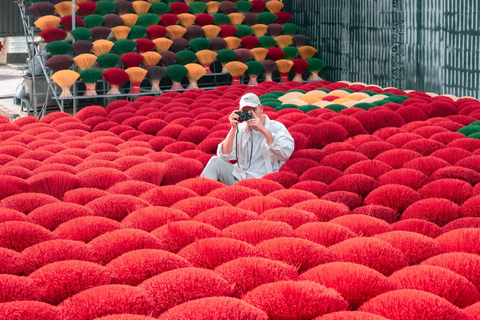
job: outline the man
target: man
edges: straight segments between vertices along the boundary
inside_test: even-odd
[[[257,95],[251,93],[247,93],[241,97],[239,105],[239,111],[251,111],[252,119],[243,122],[239,122],[239,116],[235,110],[229,117],[231,128],[224,141],[219,144],[217,150],[217,156],[211,158],[201,175],[203,177],[218,180],[224,184],[231,185],[241,180],[249,178],[260,178],[269,173],[276,172],[290,157],[294,149],[294,140],[286,128],[282,123],[269,119],[267,115],[263,114],[263,108]],[[236,164],[232,165],[228,161],[237,160]]]

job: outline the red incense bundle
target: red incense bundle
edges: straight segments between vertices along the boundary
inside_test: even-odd
[[[140,63],[142,63],[142,62],[144,58],[141,54],[135,52],[131,52],[129,53],[123,54],[120,59],[126,68],[139,67]]]
[[[163,38],[167,33],[167,29],[163,26],[157,25],[154,25],[147,27],[147,35],[153,40],[159,38]]]
[[[303,81],[302,74],[306,71],[309,66],[309,64],[306,60],[302,59],[295,59],[291,60],[293,63],[292,70],[294,71],[295,75],[295,77],[291,80],[294,81]]]
[[[137,48],[138,53],[142,53],[150,51],[155,47],[155,43],[152,40],[144,38],[141,38],[134,40],[137,44],[136,48]]]
[[[102,73],[103,78],[110,84],[111,88],[106,94],[109,95],[115,95],[120,94],[119,87],[128,80],[129,80],[129,75],[123,69],[117,68],[112,68],[108,69]]]
[[[50,28],[41,32],[40,35],[45,41],[45,42],[49,43],[53,41],[62,41],[67,36],[67,32],[59,28]]]

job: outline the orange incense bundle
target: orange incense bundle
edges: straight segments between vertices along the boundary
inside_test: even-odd
[[[302,59],[309,59],[313,57],[317,51],[314,47],[310,46],[303,46],[299,48],[298,53]]]
[[[217,1],[210,1],[208,2],[207,3],[207,12],[210,14],[214,14],[218,12],[219,8],[221,3]]]
[[[145,67],[146,68],[150,67],[151,66],[156,66],[162,58],[160,54],[156,52],[152,51],[147,51],[149,52],[142,53],[143,58],[142,63]]]
[[[153,40],[153,41],[155,45],[155,49],[157,52],[164,51],[168,51],[170,47],[173,43],[173,41],[167,38],[163,38],[161,37],[159,38]]]
[[[295,75],[295,77],[291,80],[294,81],[303,81],[302,74],[306,71],[309,66],[309,64],[306,60],[302,59],[295,59],[291,60],[293,63],[292,70],[294,71]]]
[[[196,56],[198,61],[204,68],[207,74],[208,74],[212,73],[210,67],[213,62],[217,56],[217,52],[210,50],[201,50],[196,53]]]
[[[241,85],[240,80],[244,73],[248,70],[248,66],[245,64],[241,62],[235,61],[233,61],[226,64],[225,67],[228,71],[232,77],[232,84],[230,85]]]
[[[281,11],[284,6],[283,2],[276,0],[271,0],[267,2],[266,5],[267,10],[271,12],[272,13],[276,13]]]
[[[252,26],[252,27],[254,34],[256,37],[260,37],[265,35],[268,29],[268,26],[264,24],[256,24]]]
[[[157,25],[153,25],[148,27],[147,28],[147,35],[153,40],[158,38],[162,38],[166,35],[167,31],[165,27],[163,26]]]
[[[140,67],[138,66],[141,64],[144,58],[141,54],[134,52],[129,52],[131,53],[126,53],[122,55],[120,59],[126,68]]]
[[[268,50],[264,48],[254,48],[250,50],[252,53],[255,61],[261,61],[265,60],[268,53]]]
[[[143,14],[148,12],[151,6],[152,5],[148,2],[144,1],[135,1],[132,3],[132,7],[133,9],[138,15]]]
[[[73,59],[79,70],[82,70],[92,68],[95,63],[97,60],[97,56],[93,54],[85,53],[86,54],[81,54],[77,56]]]
[[[43,31],[44,31],[51,28],[56,28],[59,24],[61,20],[60,18],[52,15],[46,15],[34,21],[35,26]]]
[[[136,23],[138,19],[138,14],[128,13],[126,14],[121,15],[121,17],[124,22],[126,26],[130,27],[136,24]]]
[[[134,40],[137,44],[136,48],[139,53],[142,53],[150,51],[155,47],[155,43],[152,40],[144,38],[140,38],[135,40]]]
[[[123,69],[117,68],[112,68],[108,69],[102,73],[103,78],[110,84],[111,88],[106,94],[109,95],[114,95],[121,94],[120,90],[119,92],[119,87],[128,80],[129,80],[129,76]]]
[[[232,50],[234,50],[238,48],[241,42],[241,39],[237,37],[232,36],[230,37],[225,38],[226,44],[226,48]]]
[[[130,28],[126,26],[118,26],[113,28],[112,27],[111,31],[114,36],[116,40],[125,39],[127,39],[128,35],[130,31]]]
[[[77,72],[70,70],[62,70],[55,72],[51,77],[54,82],[62,88],[62,92],[59,98],[72,97],[72,93],[70,92],[70,88],[80,76]]]
[[[145,78],[147,74],[147,70],[144,69],[139,67],[131,67],[125,70],[125,72],[129,75],[129,79],[131,83],[131,89],[130,94],[140,93],[140,87],[142,82]]]
[[[178,17],[179,21],[182,26],[187,27],[193,25],[195,22],[196,18],[197,17],[192,14],[186,13],[182,13],[178,15]]]
[[[112,41],[106,40],[98,40],[94,42],[93,43],[93,47],[92,45],[91,51],[98,56],[105,53],[109,53],[112,48],[114,44]]]
[[[62,1],[64,2],[57,3],[55,6],[55,12],[61,17],[72,14],[72,2],[68,1]],[[77,12],[79,8],[79,6],[77,5],[75,5],[75,12]]]
[[[280,73],[281,77],[281,81],[279,81],[283,83],[289,81],[288,77],[289,73],[293,66],[293,62],[291,60],[281,59],[276,61],[277,65],[277,69]]]
[[[170,25],[166,27],[167,31],[167,34],[170,39],[181,38],[183,37],[186,32],[186,28],[182,26],[176,25]]]
[[[245,17],[243,14],[236,12],[228,14],[228,15],[230,19],[231,24],[234,25],[241,25],[243,22],[245,18]],[[225,3],[227,2],[223,2],[221,3]]]
[[[292,37],[293,36],[287,35],[281,35],[274,38],[277,43],[278,47],[282,48],[282,49],[289,46],[291,44],[293,44]]]
[[[194,63],[190,63],[190,64],[185,65],[185,67],[188,71],[186,75],[189,81],[189,85],[188,85],[187,89],[197,89],[199,88],[197,82],[206,72],[205,68],[202,66],[198,64]]]
[[[201,28],[204,30],[204,34],[207,39],[209,38],[216,37],[217,37],[221,29],[218,26],[214,25],[206,25]]]

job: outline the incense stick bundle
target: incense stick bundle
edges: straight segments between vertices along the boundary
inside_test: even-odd
[[[92,45],[91,51],[98,56],[105,53],[109,53],[112,48],[114,45],[115,44],[111,41],[107,40],[98,40],[93,42],[93,47]]]
[[[221,29],[220,28],[220,27],[213,25],[206,25],[201,28],[204,30],[204,34],[207,39],[215,37],[217,37]]]
[[[135,49],[137,45],[136,42],[130,39],[121,39],[114,42],[113,49],[117,54],[122,55],[129,52],[133,52]]]
[[[253,59],[253,55],[251,51],[247,49],[242,48],[240,49],[236,49],[235,52],[237,55],[236,60],[241,62],[244,63]]]
[[[323,60],[316,58],[311,58],[307,60],[308,64],[309,64],[308,69],[311,73],[311,74],[308,79],[310,81],[320,81],[323,79],[319,76],[319,72],[324,68],[326,64]]]
[[[85,53],[89,53],[93,45],[90,41],[83,40],[74,41],[76,42],[71,45],[71,51],[77,56]]]
[[[183,89],[183,87],[181,84],[181,82],[186,75],[188,71],[183,65],[171,65],[166,68],[167,76],[171,79],[172,83],[172,87],[170,88],[173,90]]]
[[[219,8],[221,3],[216,1],[210,1],[208,2],[207,3],[207,12],[210,14],[214,14],[218,12]]]
[[[158,64],[162,57],[161,56],[158,52],[151,51],[147,51],[149,52],[142,53],[143,58],[142,63],[145,67],[146,68],[148,68],[152,66],[156,66]]]
[[[148,12],[151,6],[152,5],[148,2],[144,1],[135,1],[132,3],[132,7],[135,13],[139,14],[137,15],[143,14]]]
[[[203,13],[199,13],[201,14],[196,15],[196,18],[195,23],[200,26],[203,27],[209,25],[213,25],[214,21],[215,21],[214,17],[209,14]]]
[[[188,40],[187,40],[183,38],[175,38],[174,37],[173,42],[170,48],[171,51],[176,53],[187,48],[189,44]]]
[[[247,73],[249,76],[249,80],[248,85],[249,85],[253,86],[258,85],[257,77],[265,70],[265,66],[261,63],[257,61],[249,61],[245,63],[248,66]]]
[[[178,25],[171,25],[166,27],[168,37],[173,40],[175,38],[182,38],[186,32],[186,28],[183,27]]]
[[[303,46],[299,48],[298,54],[299,54],[301,58],[305,59],[309,59],[312,58],[317,51],[314,47],[310,46]]]
[[[121,94],[120,90],[119,92],[119,87],[128,80],[129,80],[129,75],[123,70],[119,68],[112,68],[108,69],[102,73],[103,78],[109,83],[111,88],[106,94],[109,95],[114,95]]]
[[[241,45],[243,48],[251,50],[257,47],[259,40],[257,37],[253,36],[246,36],[241,39]]]
[[[81,15],[79,16],[85,17],[89,15],[94,14],[96,9],[96,3],[94,2],[85,2],[81,3],[77,3],[79,7],[78,12]]]
[[[97,60],[97,56],[93,54],[86,53],[77,56],[73,59],[79,70],[82,70],[92,68],[94,64],[95,64]]]
[[[174,52],[168,51],[160,51],[159,53],[162,57],[161,62],[162,66],[166,68],[174,63],[176,59],[176,55]]]
[[[35,15],[35,17],[40,18],[47,15],[53,15],[51,14],[55,12],[55,7],[53,4],[44,2],[40,2],[38,3],[34,3],[27,8],[27,9]]]
[[[244,17],[243,24],[250,26],[254,26],[254,25],[258,24],[259,21],[258,16],[257,14],[250,12],[247,12],[243,13]]]
[[[156,25],[160,22],[160,18],[157,14],[149,13],[143,13],[145,14],[140,14],[137,20],[136,24],[139,25],[146,27],[146,28],[150,26]]]
[[[59,41],[63,40],[67,36],[67,32],[61,29],[57,28],[51,28],[43,31],[40,34],[44,41],[48,43],[55,41]]]
[[[104,16],[103,26],[110,28],[113,28],[119,26],[125,26],[125,23],[121,17],[116,14],[109,14]]]
[[[116,10],[119,15],[123,15],[128,13],[132,7],[132,3],[130,1],[122,0],[118,0],[114,2],[114,3],[116,7]]]
[[[281,77],[281,81],[279,81],[283,83],[289,81],[288,77],[289,73],[293,66],[293,62],[289,60],[283,59],[281,59],[276,61],[277,65],[277,69],[280,73]]]
[[[79,27],[77,28],[76,28],[70,32],[73,37],[74,37],[75,41],[84,40],[89,40],[93,34],[94,33],[85,27]],[[65,34],[66,36],[66,31]]]
[[[68,42],[62,41],[52,41],[45,46],[46,51],[52,55],[67,54],[69,51],[71,46]]]
[[[193,25],[195,22],[196,18],[194,15],[187,13],[182,13],[178,15],[178,17],[179,21],[182,26],[187,27]]]
[[[160,38],[162,38],[166,35],[167,31],[165,27],[163,26],[157,25],[153,25],[148,27],[147,28],[147,34],[152,40]]]
[[[161,92],[160,87],[160,82],[162,78],[166,76],[166,72],[165,68],[158,66],[152,66],[147,69],[147,76],[151,82],[152,86],[151,91],[154,92]]]
[[[221,72],[223,73],[227,73],[226,64],[235,60],[237,56],[237,55],[235,52],[235,51],[227,49],[222,49],[217,52],[217,60],[222,64],[223,68]]]
[[[58,3],[54,6],[55,10],[56,13],[61,17],[72,14],[72,2],[68,1],[63,1],[59,3]],[[77,5],[75,5],[75,12],[77,12],[79,8],[79,6]]]
[[[165,27],[176,25],[178,21],[179,20],[177,15],[169,13],[167,13],[160,16],[161,22]]]
[[[61,54],[63,55],[56,55],[49,58],[45,63],[46,66],[54,72],[61,70],[69,69],[72,65],[74,61],[70,56]]]
[[[106,53],[97,57],[97,63],[102,67],[104,71],[107,69],[117,67],[115,66],[119,63],[120,57],[119,55],[112,53]]]
[[[226,47],[227,49],[234,50],[238,48],[241,42],[241,39],[237,37],[232,37],[234,36],[225,38],[226,44],[227,42]]]
[[[107,39],[111,32],[110,28],[99,26],[100,27],[95,27],[90,29],[90,30],[92,33],[92,40],[95,41],[103,39]]]
[[[86,16],[83,20],[87,28],[89,28],[89,29],[94,27],[101,26],[104,20],[104,17],[100,15],[96,14],[93,14]]]
[[[186,75],[189,81],[189,85],[188,85],[187,89],[198,89],[198,81],[206,72],[205,68],[198,64],[194,63],[190,63],[190,64],[185,65],[185,67],[188,71]]]
[[[128,13],[126,14],[121,15],[121,17],[124,22],[126,26],[130,27],[134,25],[138,19],[138,14]]]
[[[265,74],[265,81],[273,81],[273,78],[272,80],[273,73],[276,69],[277,65],[275,61],[269,60],[264,60],[260,62],[263,64],[265,68],[264,72]]]
[[[264,48],[254,48],[250,50],[252,53],[255,60],[256,61],[261,61],[265,60],[268,53],[268,50]]]
[[[170,47],[173,43],[173,41],[167,38],[163,38],[161,37],[159,38],[153,40],[153,41],[155,45],[155,49],[157,52],[164,51],[168,51]]]
[[[185,13],[189,11],[189,7],[186,3],[182,2],[174,2],[169,4],[171,12],[177,15],[179,15]]]
[[[230,85],[241,85],[240,80],[244,73],[247,71],[248,67],[246,64],[237,61],[233,61],[226,64],[225,67],[228,71],[232,77],[232,84]]]
[[[150,51],[155,47],[155,43],[151,40],[150,39],[140,38],[141,39],[136,39],[135,41],[137,45],[136,47],[137,51],[137,52],[142,53]]]
[[[80,76],[85,84],[86,89],[84,95],[85,96],[95,96],[97,95],[96,88],[96,84],[102,73],[102,71],[97,69],[85,69],[79,72]]]
[[[142,82],[145,78],[147,74],[147,70],[144,69],[139,67],[131,67],[125,70],[125,72],[129,75],[129,79],[131,84],[131,89],[129,93],[131,94],[140,93],[140,87]]]
[[[143,56],[140,54],[136,52],[129,52],[131,53],[126,53],[122,55],[120,59],[124,65],[126,69],[128,68],[139,67],[140,63],[142,63],[143,59]]]
[[[170,8],[167,3],[162,2],[158,1],[160,2],[153,2],[151,5],[151,9],[153,12],[154,13],[160,16],[169,12],[170,12]]]
[[[309,64],[306,60],[302,59],[294,59],[290,61],[294,62],[293,63],[292,69],[295,74],[295,77],[291,80],[294,81],[303,81],[302,74],[306,71],[309,66]]]
[[[212,73],[210,67],[213,62],[217,56],[217,52],[210,50],[201,50],[196,53],[196,56],[198,61],[204,68],[207,74],[208,74]]]
[[[72,97],[72,93],[70,92],[70,88],[75,82],[78,79],[79,75],[77,72],[70,70],[62,70],[54,73],[51,78],[58,85],[62,88],[62,92],[60,96],[60,98]]]
[[[183,65],[189,64],[196,60],[196,54],[189,50],[183,50],[176,53],[176,58],[177,62]]]
[[[252,26],[253,31],[255,36],[259,38],[265,35],[268,29],[268,26],[264,24],[256,24]]]
[[[209,39],[211,43],[211,47],[214,51],[218,51],[226,48],[226,42],[223,38],[219,37],[211,37],[213,38],[209,38]]]
[[[128,35],[130,31],[130,28],[126,26],[119,26],[112,28],[111,31],[114,36],[116,40],[127,39]]]
[[[35,26],[43,31],[52,28],[56,28],[59,24],[61,20],[60,18],[52,15],[46,15],[34,21]]]
[[[142,38],[145,36],[147,29],[146,27],[139,25],[133,25],[135,26],[131,26],[130,29],[129,38],[133,40],[137,39]]]
[[[187,30],[184,36],[188,41],[192,41],[193,39],[203,37],[204,33],[204,29],[200,26],[196,25],[191,25],[186,27]]]

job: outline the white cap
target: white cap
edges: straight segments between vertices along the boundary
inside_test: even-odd
[[[238,109],[242,110],[244,107],[249,106],[255,108],[261,104],[259,98],[256,94],[251,93],[247,93],[241,97],[239,104],[240,108]]]

